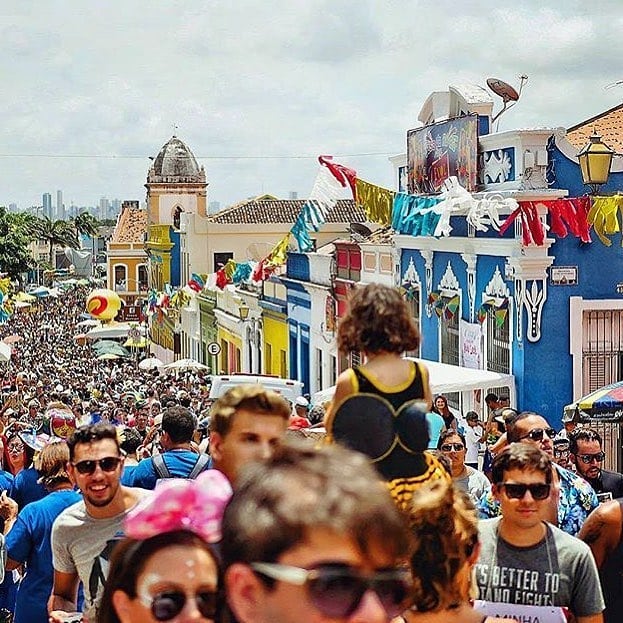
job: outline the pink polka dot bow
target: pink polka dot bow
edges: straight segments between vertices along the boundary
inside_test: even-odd
[[[125,534],[132,538],[142,540],[164,533],[180,530],[188,530],[198,535],[211,544],[217,542],[221,539],[221,521],[224,510],[232,494],[232,488],[227,478],[217,469],[210,469],[201,473],[196,480],[189,480],[176,478],[159,481],[154,491],[140,502],[128,514],[125,520]]]

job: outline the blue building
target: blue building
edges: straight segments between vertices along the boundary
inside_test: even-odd
[[[403,212],[394,214],[395,243],[399,255],[400,284],[416,302],[423,339],[421,356],[426,359],[513,374],[516,380],[516,407],[537,411],[559,428],[564,406],[589,391],[623,378],[623,259],[620,233],[608,234],[618,229],[616,198],[594,201],[585,194],[576,155],[583,132],[621,107],[574,127],[567,137],[565,130],[543,128],[489,133],[494,102],[486,90],[472,85],[458,85],[445,92],[431,94],[418,117],[424,126],[408,133],[408,154],[394,161]],[[623,187],[623,164],[615,157],[609,184],[602,189],[609,194]],[[442,184],[449,175],[456,176],[461,185]],[[484,404],[481,396],[476,396],[470,407]],[[473,132],[477,133],[477,150],[473,142]]]

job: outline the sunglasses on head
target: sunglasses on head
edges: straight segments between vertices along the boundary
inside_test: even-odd
[[[605,452],[601,451],[593,454],[579,454],[578,457],[583,463],[588,464],[594,461],[601,463],[605,458]]]
[[[323,615],[330,618],[342,618],[347,617],[357,610],[364,595],[369,590],[373,590],[390,618],[397,616],[409,605],[413,580],[410,573],[406,568],[379,571],[371,575],[365,575],[357,570],[342,564],[320,566],[313,569],[307,569],[274,563],[255,562],[250,565],[253,570],[261,576],[301,586],[306,586],[309,598],[314,607]]]
[[[461,451],[465,449],[465,446],[461,443],[446,443],[441,446],[441,450],[445,452],[455,451],[457,452]]]
[[[203,617],[210,619],[216,619],[217,603],[217,593],[212,591],[200,591],[188,597],[184,592],[172,590],[160,593],[152,597],[139,597],[142,604],[150,608],[152,614],[157,621],[169,621],[176,617],[184,608],[189,598],[193,599],[197,609]]]
[[[503,483],[498,483],[497,487],[504,487],[507,497],[511,499],[523,499],[528,490],[534,500],[544,500],[549,496],[551,484],[541,483],[527,484]]]
[[[556,434],[556,430],[553,428],[535,428],[520,438],[520,440],[524,439],[529,438],[533,441],[541,442],[543,439],[545,433],[549,438],[553,438]]]
[[[93,475],[98,466],[105,472],[112,472],[116,470],[121,461],[121,457],[106,457],[98,460],[84,460],[72,464],[81,475]]]

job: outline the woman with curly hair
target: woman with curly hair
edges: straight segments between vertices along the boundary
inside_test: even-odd
[[[347,369],[338,377],[331,412],[348,397],[358,393],[372,393],[386,398],[396,410],[407,401],[420,399],[426,403],[426,410],[430,410],[431,400],[427,369],[422,365],[402,357],[403,352],[414,350],[419,346],[420,338],[418,329],[400,292],[395,288],[379,284],[368,284],[355,290],[351,298],[348,312],[340,322],[338,330],[338,347],[341,353],[360,352],[365,360],[365,364]]]
[[[414,493],[409,511],[409,519],[414,540],[410,563],[413,577],[413,606],[403,614],[403,620],[407,623],[502,623],[505,619],[486,617],[473,609],[470,600],[474,598],[475,585],[472,581],[472,569],[478,558],[479,550],[477,512],[468,495],[443,480],[438,480],[421,487]]]

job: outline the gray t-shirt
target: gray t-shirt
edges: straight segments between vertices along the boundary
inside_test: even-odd
[[[548,524],[545,539],[531,547],[516,547],[503,540],[498,534],[500,518],[479,521],[481,551],[475,570],[481,599],[486,601],[528,605],[568,607],[575,616],[589,616],[602,612],[605,607],[596,566],[592,553],[587,545],[556,527]]]
[[[104,585],[108,572],[110,557],[115,544],[124,537],[123,524],[127,511],[110,518],[101,519],[92,517],[86,512],[84,500],[65,509],[55,520],[52,528],[51,539],[54,570],[70,574],[77,573],[83,584],[85,601],[84,613],[90,623],[97,622],[97,609],[103,593]],[[139,489],[133,489],[139,499],[150,492]]]
[[[469,495],[475,504],[486,492],[491,490],[491,483],[483,473],[467,465],[464,475],[453,479],[455,486],[459,489],[469,494]]]

